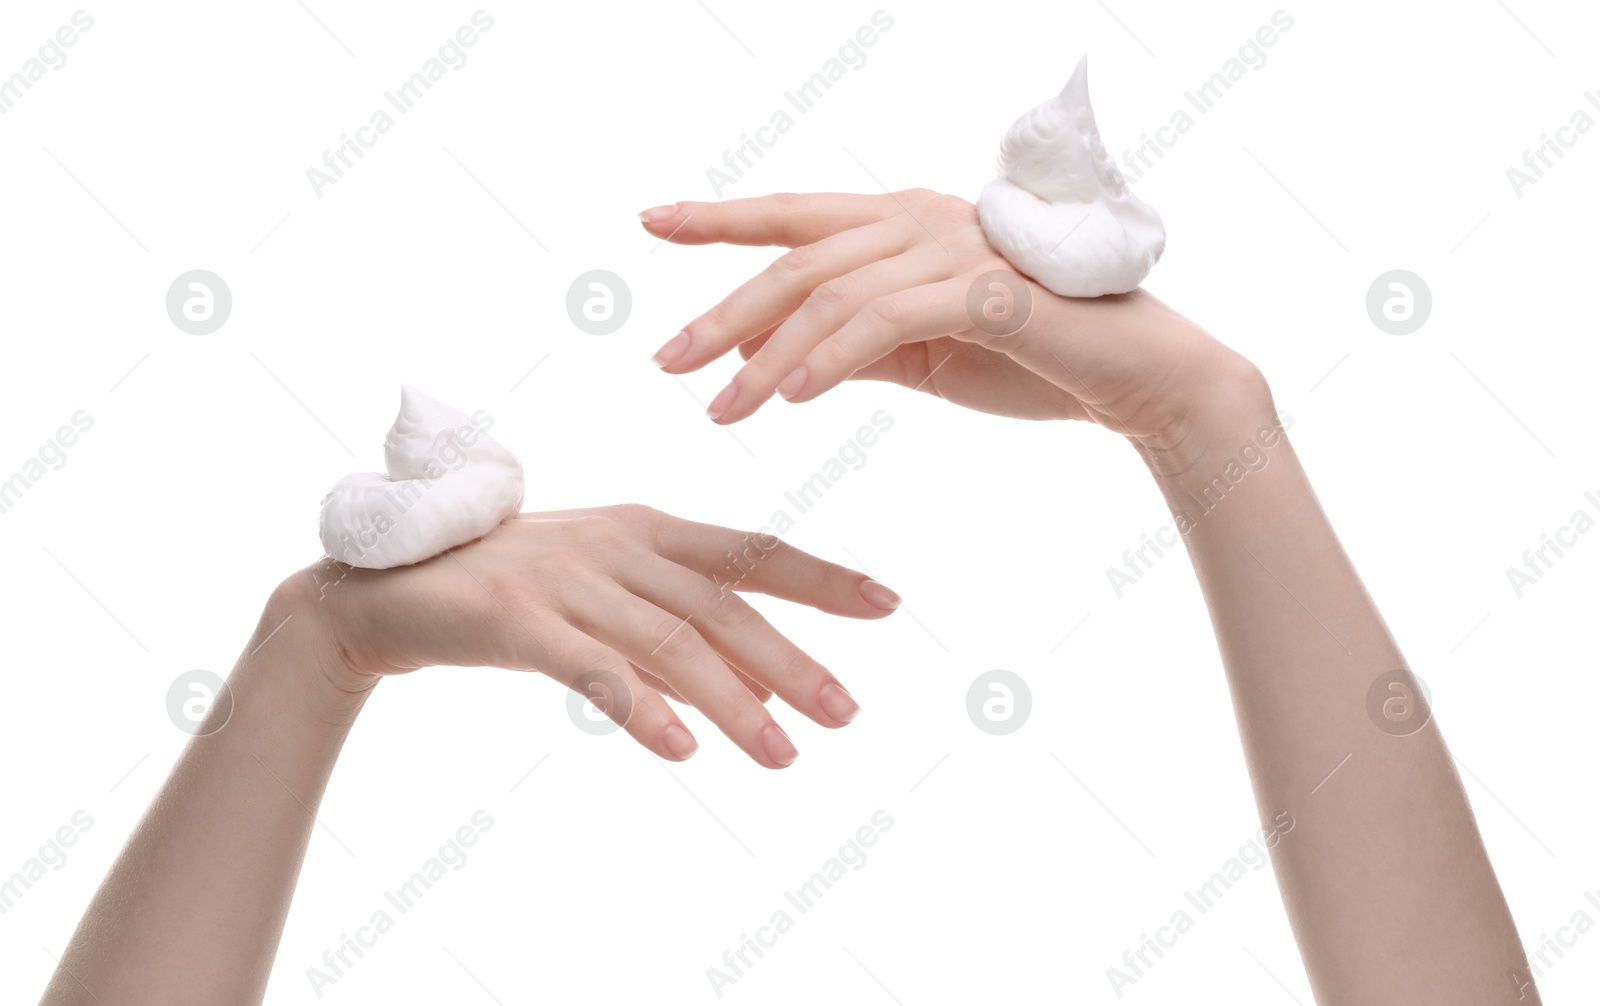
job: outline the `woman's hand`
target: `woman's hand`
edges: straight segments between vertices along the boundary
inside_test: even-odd
[[[747,361],[707,411],[717,423],[747,418],[776,392],[794,403],[808,401],[851,377],[895,382],[985,412],[1030,419],[1088,419],[1158,450],[1184,442],[1196,414],[1234,402],[1243,391],[1261,397],[1266,389],[1253,365],[1143,291],[1088,300],[1062,298],[1019,275],[986,241],[974,205],[953,196],[912,189],[891,195],[785,194],[712,203],[686,202],[645,211],[640,217],[648,231],[678,244],[720,243],[785,246],[793,249],[699,317],[658,351],[655,361],[670,373],[693,372],[737,347]]]
[[[326,559],[300,574],[295,590],[324,623],[338,658],[328,664],[339,688],[357,692],[371,687],[379,677],[434,665],[489,666],[541,671],[585,695],[656,755],[677,761],[691,756],[698,744],[658,691],[697,707],[757,762],[768,768],[786,767],[797,751],[762,703],[772,692],[824,727],[841,727],[855,716],[859,707],[831,673],[778,632],[734,591],[754,591],[797,601],[833,614],[862,618],[883,617],[899,603],[895,594],[865,576],[797,550],[775,538],[686,521],[639,506],[520,515],[498,527],[491,535],[414,566],[383,570],[357,569]]]

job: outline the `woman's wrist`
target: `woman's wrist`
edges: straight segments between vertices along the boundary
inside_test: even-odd
[[[381,676],[355,667],[341,642],[335,621],[341,615],[333,594],[339,581],[325,575],[336,563],[324,560],[290,575],[273,590],[241,662],[269,660],[295,679],[298,694],[303,695],[307,713],[332,722],[352,720]]]
[[[1198,383],[1194,399],[1183,407],[1180,420],[1158,435],[1130,439],[1155,478],[1175,515],[1181,516],[1194,510],[1208,511],[1233,489],[1289,449],[1285,432],[1292,421],[1278,412],[1265,378],[1246,358],[1225,350],[1229,357],[1218,361],[1217,370]]]

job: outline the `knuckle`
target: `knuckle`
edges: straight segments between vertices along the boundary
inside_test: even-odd
[[[831,375],[847,370],[852,370],[849,350],[839,339],[829,339],[814,347],[809,357],[809,362],[815,365],[816,369],[822,373]]]
[[[767,197],[775,207],[786,210],[798,209],[802,204],[805,198],[799,193],[785,191],[771,194]]]
[[[692,627],[683,619],[658,622],[652,637],[659,640],[655,650],[655,655],[670,663],[678,663],[692,660],[701,655],[704,645]]]
[[[1006,271],[1017,275],[1025,281],[1027,278],[1018,273],[1015,266],[994,251],[980,231],[979,235],[981,242],[982,257],[975,271],[975,276],[979,276],[995,271]]]
[[[758,738],[765,726],[774,721],[764,704],[743,681],[733,674],[728,674],[725,681],[719,683],[715,698],[730,728],[729,732],[736,737],[742,731],[752,738]]]
[[[721,628],[724,633],[742,634],[763,624],[764,620],[754,607],[745,602],[730,590],[714,588],[711,593],[710,604],[707,609],[711,612],[711,620]]]
[[[904,190],[894,193],[896,200],[904,204],[915,207],[925,204],[938,197],[939,193],[927,188],[918,187]]]
[[[855,283],[847,277],[839,277],[829,280],[816,287],[808,299],[808,303],[819,309],[830,312],[848,303],[854,294]]]
[[[740,539],[743,544],[742,555],[753,567],[757,563],[777,560],[776,564],[780,569],[794,555],[798,553],[797,549],[770,531],[745,532]]]
[[[822,676],[824,671],[820,664],[804,652],[796,649],[781,660],[777,670],[784,680],[792,682],[802,682]]]
[[[907,321],[908,305],[901,297],[887,296],[877,298],[868,303],[863,310],[864,321],[876,329],[899,330]]]
[[[705,311],[693,325],[696,334],[707,334],[714,335],[722,333],[727,330],[729,323],[728,311],[725,302],[719,302]]]
[[[954,222],[964,222],[976,216],[975,206],[957,195],[936,194],[925,202],[922,207],[928,214],[938,219]]]
[[[573,519],[571,531],[575,540],[588,547],[611,549],[622,547],[631,541],[631,537],[621,523],[606,516],[596,514]]]
[[[727,536],[728,549],[726,553],[727,563],[723,570],[726,581],[724,585],[725,589],[733,589],[754,573],[759,564],[772,557],[781,541],[769,532],[738,532],[730,531]]]
[[[510,608],[522,610],[542,606],[544,598],[541,592],[528,577],[509,571],[496,571],[481,575],[483,587],[490,596]]]
[[[618,522],[646,528],[655,526],[664,514],[648,505],[637,503],[626,503],[605,507],[602,512],[609,518]]]
[[[630,670],[625,664],[606,659],[591,661],[587,669],[569,683],[571,689],[590,701],[599,710],[620,723],[630,722],[639,705],[649,700],[645,690],[635,688],[628,679]]]
[[[575,625],[585,617],[584,604],[587,599],[599,596],[614,581],[587,551],[568,545],[560,545],[544,551],[536,561],[535,573],[538,583],[530,593],[523,595],[526,610],[541,618],[550,617],[554,633],[565,634],[559,623]],[[535,640],[544,648],[545,636],[535,632]]]
[[[968,261],[975,260],[986,264],[984,268],[1013,268],[1008,262],[998,255],[974,213],[973,218],[964,225],[953,230],[947,239],[958,251],[963,253]]]
[[[774,262],[773,268],[779,275],[791,278],[803,276],[816,266],[819,255],[816,245],[802,245],[786,252]]]

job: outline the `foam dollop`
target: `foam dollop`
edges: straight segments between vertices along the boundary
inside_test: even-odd
[[[525,489],[524,470],[515,455],[484,432],[488,426],[408,386],[402,386],[400,411],[384,443],[387,474],[370,472],[350,474],[338,482],[322,500],[319,528],[322,545],[330,557],[353,566],[380,569],[417,563],[483,536],[520,511]]]
[[[1022,115],[1003,138],[999,159],[999,177],[986,184],[977,201],[981,224],[991,244],[1017,269],[1056,294],[1069,297],[1091,297],[1132,291],[1142,282],[1164,251],[1165,232],[1158,212],[1136,197],[1100,138],[1088,94],[1087,59],[1083,58],[1059,95]]]

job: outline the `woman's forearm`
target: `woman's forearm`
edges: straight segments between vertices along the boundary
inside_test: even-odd
[[[1524,1002],[1537,998],[1512,975],[1525,961],[1442,736],[1407,694],[1414,682],[1276,423],[1271,398],[1255,366],[1142,289],[1096,298],[1062,298],[1015,272],[989,241],[976,206],[926,189],[879,196],[828,193],[675,203],[640,215],[649,233],[676,244],[774,245],[793,249],[688,324],[657,353],[656,362],[675,375],[697,371],[737,347],[746,362],[714,403],[713,420],[724,424],[746,419],[774,395],[806,403],[851,378],[893,381],[976,410],[1025,419],[1088,419],[1128,437],[1142,451],[1177,517],[1213,618],[1262,818],[1279,834],[1270,843],[1290,918],[1322,1003]]]
[[[1178,521],[1210,610],[1263,822],[1288,811],[1296,824],[1273,848],[1274,869],[1319,1004],[1538,1003],[1537,991],[1512,979],[1527,968],[1513,923],[1438,725],[1412,693],[1408,666],[1338,541],[1263,389],[1170,451],[1142,450]]]
[[[328,653],[317,617],[316,594],[293,579],[277,591],[228,680],[233,705],[225,725],[213,732],[210,719],[190,742],[89,905],[42,999],[51,1006],[261,1002],[323,792],[345,737],[366,697],[332,686],[321,665]]]
[[[899,599],[866,575],[809,555],[771,536],[692,522],[637,505],[519,514],[484,536],[434,559],[388,569],[354,569],[326,558],[287,579],[276,591],[228,681],[230,702],[217,701],[96,892],[43,997],[49,1006],[126,1006],[261,1002],[324,790],[349,729],[378,679],[427,666],[495,666],[543,673],[574,689],[658,757],[680,761],[694,754],[695,740],[663,695],[683,696],[764,768],[780,769],[794,761],[795,750],[763,702],[773,694],[824,727],[843,728],[858,710],[839,680],[758,614],[740,595],[755,591],[849,618],[886,618]],[[742,563],[731,580],[726,563],[737,554]]]

